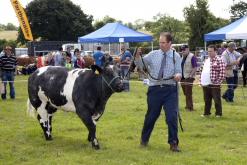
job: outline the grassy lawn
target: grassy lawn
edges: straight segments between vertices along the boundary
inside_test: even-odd
[[[15,82],[16,100],[11,100],[8,95],[6,101],[0,100],[0,164],[60,164],[130,164],[201,164],[246,164],[247,151],[245,147],[247,146],[247,119],[246,110],[247,104],[243,97],[242,91],[240,85],[235,92],[234,103],[228,103],[222,100],[223,106],[223,116],[219,118],[214,117],[215,109],[213,105],[212,110],[212,115],[208,117],[202,117],[204,105],[202,88],[195,86],[193,87],[194,111],[185,110],[185,98],[180,89],[180,110],[184,132],[179,129],[180,148],[182,152],[178,153],[173,153],[169,148],[167,141],[168,132],[163,110],[160,116],[156,123],[149,142],[149,147],[143,148],[139,148],[139,142],[144,119],[147,110],[146,97],[147,86],[137,82],[137,79],[132,77],[130,84],[130,92],[114,93],[106,105],[105,113],[100,119],[97,125],[97,136],[101,150],[95,150],[91,149],[91,143],[87,142],[88,130],[76,114],[71,113],[65,114],[61,111],[57,112],[53,118],[53,132],[52,130],[53,141],[46,142],[38,120],[27,116],[26,109],[26,104],[28,96],[27,89],[27,82]],[[27,80],[28,76],[19,75],[15,80]],[[226,90],[226,86],[223,86],[222,93]],[[247,96],[247,88],[244,88],[245,95]],[[7,89],[9,93],[8,85]]]
[[[17,39],[18,31],[0,31],[0,39],[4,39],[9,40],[11,39],[16,40]]]

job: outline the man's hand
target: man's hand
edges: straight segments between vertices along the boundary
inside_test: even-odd
[[[180,80],[181,76],[180,74],[175,74],[173,80],[177,82]]]
[[[239,65],[240,61],[238,60],[237,60],[233,62],[235,66],[236,65]]]
[[[17,74],[17,72],[14,72],[14,76],[18,75]]]

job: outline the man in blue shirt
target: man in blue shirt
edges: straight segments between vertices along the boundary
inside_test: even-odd
[[[55,66],[62,66],[61,61],[62,55],[61,54],[63,51],[63,49],[64,48],[60,47],[59,48],[55,55]]]
[[[93,54],[93,60],[95,60],[95,64],[99,66],[101,66],[101,61],[100,61],[102,57],[103,55],[104,57],[104,53],[102,51],[101,53],[101,48],[99,45],[97,48],[97,52]]]
[[[174,52],[174,58],[172,49],[171,51],[172,38],[171,34],[162,32],[160,35],[159,43],[160,49],[151,52],[144,57],[143,56],[143,63],[142,61],[139,57],[139,54],[136,55],[135,60],[136,66],[142,67],[144,62],[146,67],[149,65],[150,69],[150,80],[147,95],[148,110],[146,114],[142,131],[140,142],[140,147],[147,147],[150,136],[156,121],[160,115],[161,110],[162,106],[165,111],[166,118],[166,122],[168,126],[168,142],[172,151],[179,152],[180,150],[178,146],[179,141],[177,135],[178,131],[177,110],[177,89],[176,82],[180,81],[182,71],[181,70],[181,62],[180,55]],[[174,76],[173,79],[159,81],[155,80],[164,78],[169,76]]]

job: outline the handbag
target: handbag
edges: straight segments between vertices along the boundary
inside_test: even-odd
[[[4,83],[0,82],[0,94],[4,94],[5,92],[5,90]]]

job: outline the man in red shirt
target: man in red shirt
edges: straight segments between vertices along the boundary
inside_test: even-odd
[[[213,44],[208,47],[208,54],[209,58],[205,60],[201,66],[200,71],[199,86],[203,86],[204,100],[205,104],[203,117],[211,114],[210,112],[212,104],[212,98],[214,99],[216,112],[215,114],[217,118],[218,117],[222,116],[221,92],[221,83],[223,80],[225,76],[225,62],[221,58],[217,56],[216,48]]]

